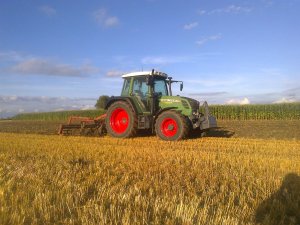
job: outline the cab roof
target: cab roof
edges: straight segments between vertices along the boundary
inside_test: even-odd
[[[152,71],[139,71],[137,72],[133,72],[122,75],[122,78],[131,77],[139,76],[143,76],[152,75]],[[168,78],[168,75],[167,74],[162,72],[154,71],[153,75],[160,76],[164,78]]]

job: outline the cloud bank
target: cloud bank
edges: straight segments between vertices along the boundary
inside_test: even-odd
[[[226,102],[226,104],[233,105],[245,105],[250,104],[250,103],[249,99],[245,97],[246,98],[240,99],[231,99]]]
[[[89,98],[75,98],[57,97],[35,96],[37,97],[23,96],[0,96],[0,118],[10,117],[15,115],[19,113],[34,112],[60,111],[65,110],[78,110],[93,109],[97,99]]]
[[[0,52],[1,67],[0,68],[0,74],[7,74],[30,75],[40,75],[51,76],[74,77],[82,77],[90,75],[99,73],[100,69],[88,63],[83,64],[79,66],[75,66],[73,65],[55,61],[50,59],[40,57],[36,57],[19,53],[20,52],[10,51],[8,52]]]
[[[76,77],[80,77],[92,74],[98,73],[99,69],[90,65],[86,64],[79,67],[75,67],[71,65],[67,64],[57,63],[49,60],[36,58],[31,59],[25,60],[12,66],[7,69],[8,72],[16,74],[37,75],[57,76]]]

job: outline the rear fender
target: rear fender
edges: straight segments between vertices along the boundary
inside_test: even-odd
[[[130,103],[130,105],[136,114],[137,114],[138,111],[133,102],[129,97],[115,96],[117,97],[113,96],[108,100],[108,101],[105,107],[106,111],[114,102],[120,101],[124,101],[128,103],[129,105]]]

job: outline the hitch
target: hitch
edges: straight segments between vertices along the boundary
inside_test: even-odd
[[[205,130],[210,128],[214,128],[217,127],[217,122],[215,117],[211,115],[209,110],[208,103],[205,101],[202,105],[203,111],[203,115],[204,113],[203,117],[204,117],[202,121],[201,119],[200,126],[200,130]]]

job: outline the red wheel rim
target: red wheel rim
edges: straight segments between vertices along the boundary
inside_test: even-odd
[[[112,113],[110,117],[110,125],[113,131],[120,134],[125,132],[129,124],[129,117],[127,111],[122,108],[116,108]]]
[[[170,118],[166,118],[162,121],[161,126],[161,132],[167,137],[174,137],[172,136],[176,135],[178,128],[177,122],[174,119]]]

